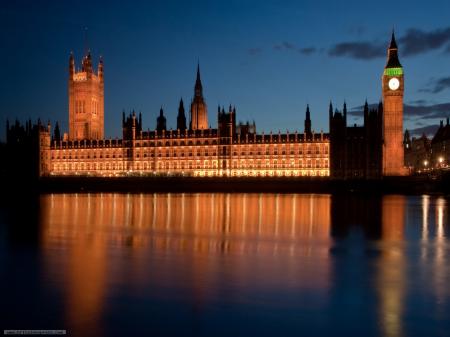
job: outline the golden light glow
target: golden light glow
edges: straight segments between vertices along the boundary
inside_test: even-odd
[[[46,259],[52,263],[52,270],[59,270],[54,267],[61,263],[63,267],[59,277],[67,278],[69,286],[66,300],[74,315],[89,313],[96,319],[109,290],[108,286],[124,277],[137,289],[146,288],[150,282],[164,282],[164,277],[148,268],[148,257],[169,252],[182,257],[180,268],[188,267],[196,277],[191,286],[197,290],[201,289],[199,282],[221,282],[216,276],[216,268],[223,268],[238,282],[254,276],[254,268],[263,268],[257,272],[263,275],[260,284],[270,285],[275,276],[264,264],[254,265],[252,258],[242,258],[242,255],[252,255],[268,259],[278,259],[272,265],[286,273],[285,278],[290,286],[324,289],[330,286],[330,263],[329,250],[331,225],[330,210],[332,198],[328,195],[263,194],[184,194],[62,194],[46,195],[41,198],[41,218],[43,222],[43,243]],[[130,259],[128,263],[112,264],[118,260],[107,260],[110,247],[114,253],[143,257]],[[306,270],[299,270],[298,261],[306,257],[318,258],[319,263],[307,263]],[[223,260],[225,254],[229,264],[213,263],[213,259]],[[61,247],[65,247],[63,254],[54,254]]]
[[[329,176],[329,140],[323,136],[304,142],[300,137],[295,139],[291,137],[289,142],[282,142],[277,138],[271,139],[261,143],[247,141],[231,143],[227,156],[220,155],[220,149],[217,137],[205,130],[204,137],[180,137],[179,133],[170,131],[162,137],[136,140],[131,145],[124,146],[125,142],[121,140],[84,141],[64,142],[54,142],[48,147],[48,175],[89,176],[114,177],[125,176],[178,176],[211,177],[320,177]]]

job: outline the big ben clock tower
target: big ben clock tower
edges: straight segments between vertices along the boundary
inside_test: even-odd
[[[391,41],[388,50],[387,63],[384,70],[382,78],[382,82],[383,100],[384,104],[383,109],[383,149],[382,168],[384,176],[402,176],[408,174],[404,165],[403,130],[403,106],[404,84],[404,78],[403,69],[398,58],[398,50],[393,31]]]

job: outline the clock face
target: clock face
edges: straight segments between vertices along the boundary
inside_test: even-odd
[[[395,78],[391,78],[388,83],[390,89],[392,90],[396,90],[398,89],[400,85],[400,80],[399,82],[398,78],[393,77]]]

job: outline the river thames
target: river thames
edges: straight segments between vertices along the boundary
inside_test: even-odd
[[[366,336],[448,336],[450,329],[450,256],[448,200],[445,196],[281,194],[87,194],[50,194],[4,201],[0,207],[1,328],[6,329],[66,329],[68,335],[79,336]]]

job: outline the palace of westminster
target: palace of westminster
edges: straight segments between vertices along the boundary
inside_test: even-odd
[[[40,176],[138,176],[172,175],[206,177],[229,176],[271,177],[328,176],[339,178],[375,178],[385,176],[398,176],[407,174],[404,164],[403,131],[403,98],[404,86],[403,69],[399,61],[394,33],[388,48],[387,62],[382,75],[382,88],[383,100],[376,109],[370,110],[366,102],[364,109],[364,125],[347,127],[347,109],[345,103],[342,110],[333,110],[331,102],[329,108],[330,133],[315,133],[311,127],[310,110],[307,106],[303,132],[283,133],[257,133],[255,124],[236,123],[236,108],[217,108],[217,128],[209,127],[207,105],[204,98],[199,66],[197,72],[193,97],[187,116],[182,99],[179,104],[176,130],[168,130],[162,108],[154,130],[144,130],[141,114],[122,115],[123,139],[104,139],[104,66],[101,58],[95,72],[90,53],[84,56],[81,69],[76,69],[74,57],[70,55],[68,88],[69,106],[69,132],[62,137],[58,125],[51,132],[50,124],[45,126],[40,123],[33,125],[29,122],[24,126],[17,122],[7,126],[7,143],[14,151],[27,142],[22,139],[33,137],[35,145],[30,147],[36,152],[36,169]]]

